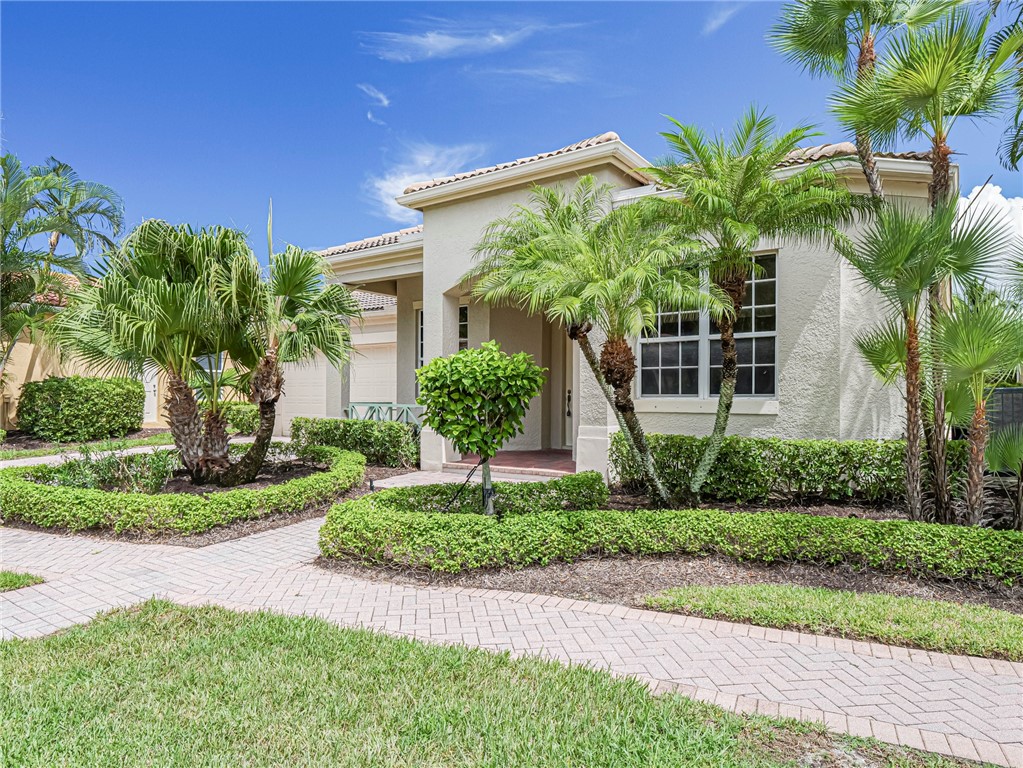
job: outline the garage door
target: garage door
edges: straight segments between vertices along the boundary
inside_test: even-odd
[[[393,342],[387,344],[357,345],[352,357],[351,368],[351,383],[350,398],[352,402],[394,402],[396,390],[396,346]]]

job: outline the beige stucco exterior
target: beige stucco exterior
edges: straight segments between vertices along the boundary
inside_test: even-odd
[[[617,426],[591,375],[561,329],[511,308],[492,308],[469,300],[461,279],[473,262],[473,248],[487,224],[527,201],[531,184],[570,185],[587,173],[618,189],[616,204],[626,204],[641,195],[659,194],[635,168],[649,164],[616,138],[583,151],[584,158],[546,157],[432,185],[418,185],[397,201],[423,212],[422,231],[382,236],[387,244],[334,249],[327,253],[339,282],[397,297],[395,324],[395,396],[398,403],[414,403],[418,310],[422,310],[424,327],[423,361],[458,351],[458,305],[468,303],[469,345],[495,338],[507,352],[525,351],[549,371],[546,389],[530,406],[523,433],[508,447],[526,449],[572,446],[579,469],[606,470],[609,435]],[[736,397],[729,428],[731,434],[796,438],[856,439],[898,436],[902,430],[901,397],[897,388],[883,387],[859,357],[854,339],[884,316],[883,304],[860,284],[852,269],[829,246],[764,241],[761,252],[777,254],[777,388],[775,397]],[[642,397],[635,392],[637,411],[647,431],[706,435],[712,427],[717,398],[678,397]],[[929,167],[921,160],[884,158],[878,161],[889,194],[926,203]],[[421,440],[423,468],[436,469],[454,458],[450,447],[426,429]],[[865,191],[855,159],[837,162],[836,168],[856,191]],[[572,397],[572,418],[567,418],[569,389]]]

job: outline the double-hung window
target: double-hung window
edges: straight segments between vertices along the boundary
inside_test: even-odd
[[[722,358],[719,329],[707,314],[693,312],[659,313],[656,327],[644,334],[639,343],[640,376],[639,376],[640,397],[715,397],[720,391]],[[743,307],[734,323],[738,363],[736,395],[771,398],[776,395],[777,265],[775,255],[757,256],[758,273],[747,282]]]

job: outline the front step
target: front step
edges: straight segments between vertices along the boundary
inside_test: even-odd
[[[492,473],[506,475],[523,475],[555,478],[573,474],[565,471],[541,468],[525,468],[504,466],[491,462],[490,466]],[[444,471],[455,471],[463,473],[463,475],[471,470],[473,465],[456,462],[446,462],[442,465]]]

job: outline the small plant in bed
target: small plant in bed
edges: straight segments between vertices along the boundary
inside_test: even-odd
[[[76,459],[57,466],[34,466],[0,470],[0,506],[6,519],[43,527],[68,530],[103,529],[119,533],[194,534],[237,521],[258,519],[274,515],[298,513],[327,504],[362,481],[366,462],[362,454],[319,446],[308,446],[294,457],[277,453],[288,449],[274,449],[255,482],[235,489],[194,485],[182,470],[176,451]]]

